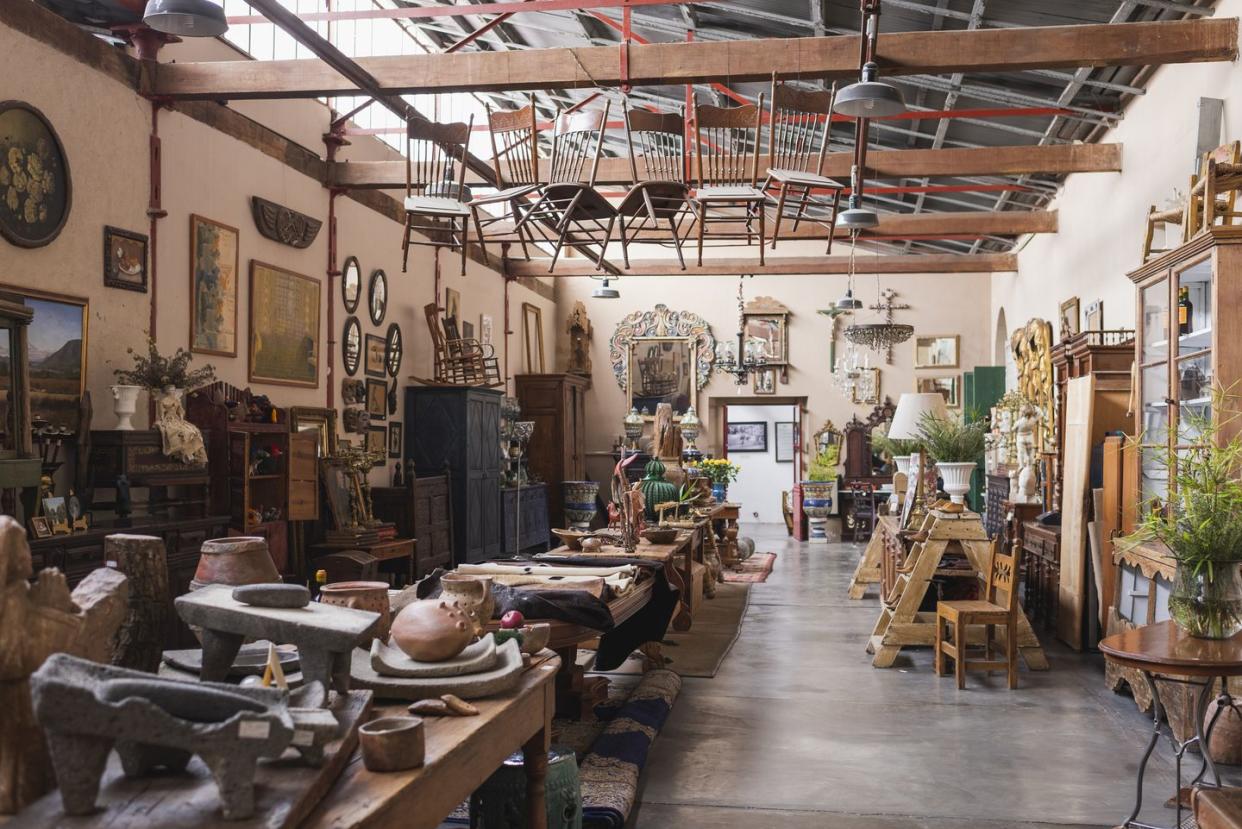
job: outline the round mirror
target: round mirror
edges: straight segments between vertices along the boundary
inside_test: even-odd
[[[387,302],[387,283],[385,271],[378,269],[372,273],[369,288],[369,306],[370,318],[374,325],[380,325],[385,317]]]
[[[346,373],[350,376],[356,374],[360,364],[362,349],[362,336],[360,324],[357,317],[351,316],[346,321],[344,326],[342,346],[343,354],[343,363]]]
[[[356,257],[351,256],[346,258],[342,271],[341,280],[342,299],[346,312],[352,315],[356,312],[361,292],[361,275],[359,262]]]
[[[386,338],[385,361],[387,371],[390,376],[395,378],[399,370],[403,354],[402,334],[398,323],[392,323],[387,330]]]

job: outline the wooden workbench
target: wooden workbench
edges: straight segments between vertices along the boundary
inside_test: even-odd
[[[847,594],[850,599],[860,599],[864,597],[869,584],[880,584],[884,594],[884,562],[893,558],[894,548],[904,549],[904,543],[899,536],[900,524],[900,517],[882,513],[878,517],[875,529],[857,565],[849,584]]]

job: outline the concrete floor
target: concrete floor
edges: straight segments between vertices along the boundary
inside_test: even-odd
[[[968,674],[966,691],[933,674],[931,649],[907,650],[893,669],[874,669],[863,647],[879,610],[874,591],[860,602],[846,599],[846,586],[862,546],[848,544],[810,545],[787,538],[783,525],[743,525],[742,533],[756,538],[758,551],[778,552],[775,571],[766,583],[754,586],[739,640],[714,679],[687,679],[667,724],[654,745],[641,785],[640,804],[629,824],[636,829],[726,829],[782,827],[789,829],[1031,829],[1054,826],[1115,826],[1128,815],[1133,804],[1135,771],[1151,725],[1128,698],[1104,689],[1102,659],[1046,642],[1053,670],[1039,673],[1021,672],[1019,690],[1007,691],[1002,675]],[[1172,762],[1164,742],[1149,766],[1144,818],[1171,825],[1174,813],[1161,805],[1172,794]]]

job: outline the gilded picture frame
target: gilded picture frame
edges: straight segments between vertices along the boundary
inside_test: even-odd
[[[696,379],[697,350],[698,342],[695,337],[636,337],[630,340],[627,360],[628,374],[626,389],[628,407],[648,412],[645,417],[652,421],[658,403],[670,403],[676,416],[684,413],[689,406],[697,406],[698,385]]]
[[[319,280],[256,260],[250,260],[250,337],[248,378],[250,382],[310,388],[319,387],[321,284]]]

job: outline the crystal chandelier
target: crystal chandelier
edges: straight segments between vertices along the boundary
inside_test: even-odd
[[[888,361],[891,365],[891,349],[896,345],[906,341],[912,337],[914,332],[913,325],[893,323],[893,311],[910,307],[895,305],[892,300],[895,295],[893,291],[883,291],[880,286],[879,274],[877,269],[876,278],[877,302],[869,308],[884,315],[884,322],[851,325],[844,330],[844,337],[851,343],[888,354]]]
[[[743,291],[743,281],[745,277],[739,277],[738,300],[739,324],[735,342],[722,341],[717,344],[714,369],[733,376],[738,387],[746,385],[751,374],[763,370],[767,365],[768,358],[765,341],[758,338],[750,338],[746,337]]]

